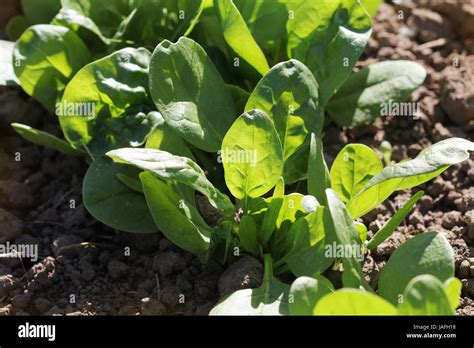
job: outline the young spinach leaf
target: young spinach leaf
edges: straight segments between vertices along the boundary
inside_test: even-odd
[[[318,301],[327,294],[333,292],[333,288],[330,287],[323,282],[317,279],[303,276],[296,279],[292,284],[290,288],[289,307],[289,311],[291,315],[313,315],[313,310]]]
[[[205,173],[197,164],[187,157],[182,157],[173,155],[167,152],[153,149],[131,148],[122,148],[124,149],[112,150],[106,154],[117,162],[129,164],[133,165],[141,169],[149,171],[158,176],[161,180],[177,182],[191,187],[206,196],[214,207],[222,212],[227,216],[231,216],[234,212],[234,207],[229,198],[218,190],[214,186],[206,177]]]
[[[78,72],[67,86],[57,112],[61,126],[67,140],[78,148],[87,145],[94,155],[102,155],[109,150],[125,146],[139,146],[145,142],[148,135],[154,128],[159,121],[159,115],[146,105],[151,104],[148,93],[147,85],[150,54],[146,49],[125,48],[87,65]]]
[[[225,179],[230,192],[237,198],[242,200],[247,197],[258,197],[263,195],[273,188],[279,179],[281,175],[283,167],[283,156],[281,143],[272,121],[264,112],[257,110],[252,110],[241,115],[234,123],[225,136],[222,145],[221,153],[225,174]]]
[[[445,293],[449,300],[451,307],[452,311],[454,312],[459,305],[462,287],[462,284],[460,280],[454,277],[452,277],[445,281],[443,285]]]
[[[132,177],[138,177],[139,171],[132,167],[113,163],[109,158],[101,157],[92,162],[84,178],[83,187],[83,195],[84,205],[92,216],[103,223],[116,229],[123,231],[135,233],[150,233],[159,232],[151,216],[143,194],[138,193],[122,183],[117,177],[118,174],[122,174]]]
[[[379,172],[383,169],[383,165],[381,161],[373,150],[367,146],[362,144],[349,144],[342,149],[337,156],[331,168],[330,173],[331,188],[336,191],[343,202],[346,203],[365,187],[368,182]]]
[[[165,40],[156,47],[151,60],[149,85],[153,101],[169,126],[184,139],[199,148],[209,152],[216,152],[220,147],[224,136],[234,121],[235,113],[231,94],[226,88],[224,82],[202,47],[194,41],[185,37],[181,37],[176,44]]]
[[[414,277],[425,274],[431,274],[443,282],[454,276],[454,261],[453,250],[444,236],[438,232],[424,232],[407,241],[393,253],[389,260],[380,273],[378,286],[379,294],[386,299],[396,305],[400,295],[403,295],[405,288]]]
[[[399,313],[402,315],[452,315],[454,311],[451,307],[449,300],[444,290],[443,284],[435,277],[426,273],[425,275],[420,275],[412,279],[408,284],[403,295],[403,301],[399,307]]]
[[[17,123],[12,123],[11,125],[16,132],[25,139],[31,142],[45,147],[50,148],[68,155],[77,156],[81,156],[85,153],[81,151],[74,148],[67,142],[49,133],[38,130],[26,125],[21,124]]]
[[[324,121],[324,115],[318,105],[318,85],[310,70],[303,64],[296,60],[290,60],[276,65],[261,79],[248,100],[245,109],[247,111],[258,109],[266,113],[272,120],[282,143],[285,163],[284,178],[288,184],[306,177],[307,163],[301,168],[296,167],[298,158],[293,155],[303,146],[307,157],[309,149],[309,133],[314,132],[320,137]]]
[[[320,203],[325,205],[327,204],[325,190],[331,187],[330,174],[324,157],[322,141],[320,137],[313,133],[311,133],[310,150],[308,162],[307,187],[308,193],[316,198]]]
[[[159,229],[168,239],[179,247],[203,258],[205,258],[210,245],[210,241],[213,231],[204,221],[192,204],[188,202],[185,198],[178,193],[176,185],[171,182],[163,182],[150,172],[142,172],[140,177],[148,206],[155,222]]]
[[[288,54],[290,58],[295,58],[306,64],[313,73],[319,84],[320,105],[324,106],[331,97],[339,88],[351,73],[371,34],[371,20],[358,0],[321,0],[319,1],[304,1],[294,12],[294,16],[287,22],[288,40]]]
[[[469,158],[469,151],[474,151],[474,143],[468,140],[457,138],[451,138],[439,142],[422,151],[415,159],[387,166],[373,177],[362,190],[358,193],[348,202],[347,207],[353,218],[361,217],[376,207],[391,195],[395,191],[413,187],[428,181],[445,171],[449,166],[463,161]]]
[[[318,301],[314,309],[314,314],[319,315],[336,315],[351,316],[360,315],[365,316],[370,315],[374,316],[389,315],[397,315],[397,308],[387,301],[377,295],[366,292],[362,290],[352,289],[341,289],[325,296]]]
[[[52,112],[55,108],[56,103],[62,96],[65,86],[72,78],[76,72],[91,60],[88,49],[79,37],[72,31],[67,28],[53,25],[36,25],[27,29],[16,43],[13,52],[13,69],[24,91],[37,100],[47,109]]]
[[[258,257],[259,248],[259,244],[257,240],[257,228],[251,216],[245,215],[241,219],[239,226],[239,239],[242,246],[245,250]]]
[[[392,113],[391,106],[406,100],[412,92],[422,84],[426,76],[426,70],[420,65],[414,62],[400,60],[402,61],[388,61],[372,64],[358,72],[351,75],[329,102],[326,109],[331,118],[340,126],[344,126],[353,127],[371,122],[377,117],[382,116],[387,116]]]
[[[423,191],[419,191],[405,203],[403,207],[398,210],[392,217],[374,236],[367,245],[367,249],[374,249],[391,235],[408,214],[413,206],[417,203],[419,199],[423,196],[424,192]]]
[[[222,29],[225,40],[231,50],[235,54],[237,59],[241,59],[244,72],[248,74],[251,79],[258,78],[267,73],[269,67],[265,56],[251,34],[244,20],[232,0],[215,0],[214,3]]]

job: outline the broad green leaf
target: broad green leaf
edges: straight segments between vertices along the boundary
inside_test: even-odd
[[[361,290],[351,289],[342,289],[325,296],[318,301],[314,309],[314,315],[329,315],[358,316],[377,315],[375,316],[388,315],[397,315],[397,309],[391,304],[382,298],[373,294]]]
[[[297,159],[293,157],[299,148],[304,147],[304,151],[308,154],[310,139],[308,134],[312,132],[320,136],[324,121],[324,116],[318,105],[318,85],[311,72],[305,65],[296,60],[290,60],[276,65],[261,79],[248,100],[245,109],[247,111],[257,109],[266,113],[272,120],[282,143],[285,163],[284,176],[286,182],[291,183],[306,177],[307,164],[300,168],[300,175],[287,175],[294,170]]]
[[[168,125],[181,137],[195,146],[209,152],[216,152],[220,147],[224,136],[234,121],[235,113],[231,94],[226,88],[224,82],[202,47],[194,41],[185,37],[181,37],[176,44],[165,40],[156,47],[151,60],[149,85],[153,100]]]
[[[238,9],[250,32],[259,46],[265,48],[275,41],[283,40],[286,35],[286,24],[289,17],[286,0],[232,0]]]
[[[234,208],[229,198],[218,190],[214,186],[207,178],[203,170],[193,161],[186,157],[175,156],[168,152],[154,149],[132,148],[122,148],[124,149],[112,150],[106,154],[117,162],[131,164],[141,169],[149,171],[158,176],[161,180],[177,182],[189,186],[198,191],[207,197],[212,205],[227,215],[233,214]]]
[[[261,287],[254,289],[249,289],[239,290],[221,299],[214,308],[210,311],[210,315],[289,315],[288,302],[288,297],[290,286],[281,282],[277,279],[273,277],[271,256],[265,254],[264,259],[264,278]]]
[[[331,187],[330,176],[328,168],[324,158],[323,145],[320,137],[313,133],[311,133],[310,152],[308,162],[307,190],[309,194],[314,196],[322,204],[326,204],[326,199],[325,190]]]
[[[389,61],[372,64],[358,72],[351,75],[344,84],[329,102],[326,109],[331,118],[340,126],[347,126],[352,127],[371,122],[376,118],[380,116],[387,116],[394,113],[392,109],[400,103],[405,101],[413,91],[421,85],[425,79],[426,75],[426,70],[420,65],[414,62],[401,60],[399,61]]]
[[[107,38],[112,38],[116,33],[121,23],[130,12],[129,0],[61,0],[62,8],[59,14],[55,18],[53,22],[71,27],[80,34],[85,35],[81,31],[86,30],[100,38],[103,41],[107,43]]]
[[[362,5],[371,17],[374,17],[378,10],[380,5],[383,1],[384,0],[361,0]]]
[[[102,155],[107,151],[115,148],[127,146],[141,146],[159,121],[159,114],[151,111],[147,85],[150,54],[146,49],[125,48],[87,65],[78,72],[67,86],[60,104],[56,108],[60,123],[67,140],[76,147],[87,145],[93,154]]]
[[[83,187],[83,198],[85,207],[94,218],[111,227],[123,231],[137,233],[151,233],[158,232],[158,229],[154,223],[143,195],[131,189],[125,185],[117,178],[117,174],[122,174],[133,177],[138,177],[139,171],[132,167],[113,163],[109,158],[101,157],[92,162],[84,178]]]
[[[361,260],[357,258],[357,251],[361,253],[361,242],[359,238],[359,234],[355,226],[349,213],[335,191],[328,189],[326,191],[328,206],[333,224],[328,224],[326,228],[326,244],[332,247],[333,253],[337,252],[336,248],[342,248],[342,250],[351,250],[351,254],[342,259],[344,270],[342,279],[344,287],[363,288],[371,292],[372,290],[362,274],[362,268],[360,264]]]
[[[213,260],[216,260],[220,263],[224,265],[229,263],[233,256],[232,251],[233,251],[232,247],[235,240],[234,241],[232,230],[234,225],[232,221],[228,220],[221,220],[215,228],[211,237],[211,243],[208,254],[212,256]]]
[[[16,41],[30,25],[28,22],[27,18],[23,15],[18,15],[13,17],[9,20],[7,24],[6,31],[8,38],[12,41]]]
[[[474,151],[474,143],[468,140],[457,138],[450,138],[437,143],[422,151],[415,159],[387,166],[373,177],[362,190],[349,201],[347,207],[353,217],[356,218],[364,215],[376,207],[391,195],[393,192],[417,186],[430,180],[442,173],[451,165],[461,162],[469,158],[469,151]]]
[[[330,173],[331,188],[336,191],[343,202],[346,203],[359,192],[363,189],[368,182],[379,172],[383,169],[383,165],[381,161],[373,150],[367,146],[362,144],[349,144],[342,149],[337,156],[331,168]]]
[[[58,12],[61,7],[61,0],[21,0],[22,9],[25,16],[27,20],[29,25],[44,24],[49,23]]]
[[[16,86],[20,84],[13,70],[13,50],[15,43],[8,41],[0,40],[0,86]]]
[[[462,284],[460,280],[454,277],[452,277],[445,281],[443,285],[445,293],[449,300],[452,311],[455,311],[456,309],[459,305],[462,287]]]
[[[304,276],[296,279],[292,284],[290,288],[289,303],[289,311],[291,315],[313,315],[313,310],[318,301],[325,295],[330,293],[333,291],[328,286],[316,279],[309,277],[304,277]]]
[[[202,0],[131,0],[131,6],[134,10],[127,22],[120,36],[121,39],[130,40],[137,45],[142,45],[154,47],[165,39],[174,41],[181,36],[185,36],[191,32],[202,11]]]
[[[164,121],[164,120],[160,114],[161,121],[157,125],[153,132],[148,138],[146,144],[146,148],[155,149],[169,152],[175,155],[189,158],[196,161],[192,153],[186,144]]]
[[[50,148],[68,155],[79,156],[84,155],[84,153],[71,147],[67,142],[49,133],[35,129],[29,126],[22,124],[16,123],[12,123],[11,125],[17,133],[25,139],[31,142],[45,147]]]
[[[369,39],[371,32],[371,19],[357,0],[320,0],[318,1],[304,1],[296,8],[292,17],[287,23],[288,39],[288,57],[297,59],[306,64],[313,73],[320,87],[320,105],[324,106],[331,97],[339,88],[351,73]]]
[[[91,60],[88,49],[79,37],[72,31],[64,27],[49,25],[36,25],[27,29],[16,43],[13,52],[13,69],[24,91],[37,100],[50,111],[54,110],[57,101],[59,101],[66,85],[70,81],[77,71]]]
[[[142,172],[140,177],[148,206],[155,222],[159,229],[168,239],[179,247],[200,257],[204,257],[208,250],[212,233],[212,229],[207,225],[194,207],[175,190],[175,185],[171,182],[166,182],[162,181],[149,172]]]
[[[399,314],[404,315],[422,315],[429,316],[452,315],[454,311],[451,307],[449,300],[444,290],[442,282],[432,275],[427,274],[425,275],[420,275],[412,279],[408,284],[403,295],[403,301],[399,306]]]
[[[405,203],[403,207],[398,210],[392,217],[374,236],[367,245],[367,249],[373,249],[375,248],[389,237],[396,229],[405,218],[411,210],[411,209],[418,201],[422,197],[424,193],[423,191],[419,191]]]
[[[314,212],[297,220],[289,230],[287,240],[287,247],[288,252],[284,259],[288,265],[291,272],[297,276],[312,276],[323,273],[333,262],[334,258],[326,255],[326,247],[330,238],[326,238],[325,227],[331,225],[331,216],[327,208],[321,206]]]
[[[221,153],[225,174],[225,179],[230,192],[238,199],[243,199],[246,197],[258,197],[263,195],[273,188],[282,174],[283,164],[283,158],[281,142],[271,120],[264,112],[257,110],[252,110],[241,115],[234,123],[225,136],[222,145]]]
[[[257,239],[257,229],[252,217],[248,216],[243,216],[239,225],[239,239],[242,246],[245,250],[255,255],[259,254],[258,253],[258,249],[259,245]]]
[[[252,79],[266,74],[269,69],[265,56],[258,45],[255,41],[246,24],[232,0],[215,0],[214,3],[222,28],[225,40],[232,52],[237,56],[244,70]]]
[[[443,282],[454,276],[454,263],[453,250],[444,236],[438,232],[424,232],[407,241],[392,254],[389,260],[380,273],[378,286],[379,294],[386,299],[396,305],[399,298],[403,293],[410,280],[419,275],[430,274],[436,277]]]

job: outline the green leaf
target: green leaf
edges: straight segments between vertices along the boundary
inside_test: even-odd
[[[252,110],[241,115],[234,123],[227,133],[222,143],[221,153],[225,174],[225,180],[230,191],[237,199],[243,199],[246,197],[258,197],[263,195],[273,188],[279,179],[281,175],[283,167],[283,156],[281,143],[271,120],[264,112],[257,110]]]
[[[13,52],[13,69],[24,91],[37,100],[50,111],[54,110],[56,102],[60,99],[66,85],[80,68],[89,62],[91,58],[88,49],[79,37],[72,31],[64,27],[49,25],[36,25],[27,29],[16,43]]]
[[[210,315],[289,315],[288,302],[288,297],[290,286],[281,282],[273,277],[271,255],[264,255],[264,269],[265,267],[264,278],[261,287],[254,289],[249,289],[239,290],[221,299],[214,308],[210,311]]]
[[[308,277],[298,277],[292,284],[290,288],[289,309],[291,315],[313,315],[313,310],[318,301],[325,295],[332,292],[331,288],[330,288],[320,281],[316,279]]]
[[[264,215],[261,227],[258,231],[258,239],[261,245],[266,246],[276,228],[276,224],[283,202],[284,193],[285,185],[284,180],[281,176],[275,187],[272,198]]]
[[[190,150],[186,144],[164,121],[161,115],[160,116],[161,120],[148,138],[146,144],[146,148],[155,149],[165,151],[173,154],[178,156],[187,157],[196,162],[195,158]]]
[[[300,6],[295,9],[293,17],[287,22],[288,40],[288,55],[305,63],[313,73],[320,86],[320,105],[324,106],[331,97],[338,89],[351,73],[369,39],[371,32],[371,19],[357,0],[322,0],[318,1],[303,1]]]
[[[449,300],[452,311],[454,312],[459,305],[462,287],[462,284],[460,280],[454,277],[452,277],[445,281],[443,285],[445,293]]]
[[[12,123],[11,125],[17,133],[25,139],[31,142],[45,147],[50,148],[68,155],[80,156],[85,154],[81,151],[75,149],[65,141],[49,133],[38,130],[26,125],[17,123]]]
[[[238,86],[230,84],[226,84],[227,89],[229,90],[232,96],[236,110],[240,113],[243,113],[245,109],[245,106],[250,96],[250,93],[243,89]]]
[[[367,236],[367,232],[368,232],[367,228],[363,223],[356,221],[354,221],[354,225],[356,228],[359,234],[359,237],[362,244],[363,244],[366,242]]]
[[[243,248],[254,255],[258,255],[258,249],[259,245],[257,239],[257,228],[254,221],[253,221],[252,217],[248,216],[243,216],[239,225],[239,239],[241,243]]]
[[[319,207],[316,211],[297,220],[291,227],[288,233],[287,242],[287,246],[288,254],[281,260],[285,260],[291,272],[297,276],[312,276],[323,273],[333,262],[333,257],[326,256],[326,247],[330,238],[327,238],[325,228],[331,224],[331,216],[327,207]]]
[[[361,252],[361,242],[359,238],[359,234],[355,226],[349,213],[343,203],[338,196],[337,193],[330,189],[327,189],[326,192],[328,207],[331,215],[332,223],[327,226],[326,233],[327,238],[326,243],[330,245],[334,249],[338,248],[354,250]],[[360,261],[357,257],[357,252],[352,252],[351,255],[347,255],[343,259],[344,270],[342,279],[344,287],[363,288],[369,291],[373,291],[363,276]]]
[[[202,47],[194,41],[185,37],[181,37],[176,44],[165,40],[156,47],[151,60],[149,85],[153,101],[169,126],[184,139],[199,148],[209,152],[215,152],[220,148],[223,137],[234,121],[235,113],[231,94],[225,86],[224,82]]]
[[[300,169],[298,174],[289,175],[295,168],[298,158],[293,155],[299,150],[308,153],[310,140],[309,133],[313,132],[320,137],[324,121],[324,116],[318,105],[318,85],[311,72],[305,65],[295,60],[290,60],[276,65],[262,78],[252,93],[245,107],[246,112],[257,108],[266,113],[272,120],[282,143],[285,163],[284,178],[287,183],[291,183],[306,177],[307,163]]]
[[[361,0],[362,5],[371,17],[374,17],[378,10],[380,5],[383,1],[384,0]]]
[[[138,177],[134,176],[133,177],[122,173],[117,173],[116,177],[125,185],[131,189],[139,193],[143,194],[143,190],[142,185]]]
[[[30,25],[24,15],[18,15],[13,17],[8,21],[6,29],[7,34],[8,38],[12,41],[16,41]]]
[[[398,210],[392,217],[374,236],[367,245],[367,249],[373,249],[375,248],[389,237],[396,229],[409,213],[411,209],[418,201],[422,197],[424,193],[423,191],[419,191],[405,203],[403,207]]]
[[[144,196],[125,185],[117,178],[117,174],[122,174],[132,177],[138,177],[139,171],[132,167],[113,163],[109,158],[101,157],[92,162],[84,178],[83,187],[83,198],[85,207],[94,218],[111,227],[123,231],[137,233],[152,233],[159,232],[149,212]]]
[[[149,172],[142,172],[140,177],[148,206],[155,222],[159,229],[168,239],[179,247],[203,258],[209,249],[212,229],[207,225],[194,207],[182,196],[176,192],[176,185],[171,182],[166,182],[162,181]]]
[[[245,73],[247,73],[252,79],[265,75],[269,69],[265,56],[258,45],[255,41],[246,24],[232,0],[215,0],[214,3],[226,42],[231,50],[240,60]]]
[[[337,156],[330,170],[330,179],[332,189],[336,191],[343,202],[346,203],[359,192],[363,189],[368,182],[379,172],[384,168],[382,162],[371,148],[362,144],[349,144],[342,149]]]
[[[310,152],[308,162],[307,190],[309,194],[314,196],[322,204],[326,204],[326,199],[325,190],[331,187],[330,176],[328,168],[324,158],[323,145],[320,137],[313,133],[311,133]]]
[[[87,145],[93,154],[101,155],[111,149],[127,146],[140,146],[145,142],[148,135],[154,128],[159,121],[159,115],[146,105],[150,103],[147,87],[150,53],[145,49],[125,48],[87,65],[78,72],[67,86],[60,104],[56,108],[60,123],[67,140],[75,146],[80,147]]]
[[[109,43],[107,39],[112,37],[116,34],[117,30],[124,19],[131,11],[128,0],[109,0],[105,1],[97,0],[62,0],[62,8],[60,12],[55,18],[53,22],[62,25],[70,27],[77,32],[83,37],[90,37],[91,34],[96,36],[105,43]],[[89,34],[85,34],[84,31],[89,31]]]
[[[325,296],[319,300],[314,309],[314,314],[319,315],[339,315],[348,316],[353,315],[361,316],[374,315],[378,316],[385,315],[397,315],[397,309],[391,304],[380,297],[362,290],[350,289],[342,289]]]
[[[412,279],[408,284],[404,292],[403,301],[399,307],[399,313],[402,315],[422,315],[429,316],[452,315],[453,313],[449,300],[444,290],[443,285],[437,278],[428,274],[420,275]]]
[[[13,70],[13,53],[14,43],[9,41],[0,40],[0,86],[16,86],[20,83],[15,74]]]
[[[138,45],[144,45],[154,47],[165,39],[174,41],[180,37],[189,34],[193,28],[201,13],[203,0],[132,0],[132,6],[135,10],[130,17],[121,34],[120,38],[126,40],[130,40]]]
[[[474,143],[465,139],[457,138],[450,138],[437,143],[422,151],[415,159],[387,166],[373,177],[362,190],[349,201],[347,207],[353,217],[356,218],[364,215],[376,207],[391,195],[393,192],[417,186],[428,181],[437,176],[447,169],[451,165],[456,164],[469,158],[469,151],[474,151]]]
[[[344,84],[329,102],[327,106],[327,111],[332,119],[340,126],[354,127],[362,124],[371,123],[376,117],[392,115],[392,107],[406,100],[415,89],[422,85],[426,75],[426,70],[419,64],[414,62],[401,60],[399,61],[389,61],[372,64],[358,72],[351,75]]]
[[[61,7],[61,0],[21,0],[22,9],[24,14],[27,19],[29,25],[41,24],[45,24],[49,23],[58,12]]]
[[[203,170],[193,161],[186,157],[175,156],[167,152],[154,149],[132,148],[122,148],[124,149],[112,150],[106,154],[117,162],[131,164],[141,169],[149,171],[158,176],[161,180],[177,182],[191,187],[206,196],[214,207],[227,215],[232,215],[234,211],[234,207],[229,198],[218,190],[214,186],[207,178]]]
[[[454,275],[454,263],[453,250],[444,236],[438,232],[424,232],[407,241],[393,253],[389,260],[380,273],[378,286],[379,294],[394,304],[396,304],[410,280],[419,275],[426,274],[430,274],[436,277],[443,282]]]

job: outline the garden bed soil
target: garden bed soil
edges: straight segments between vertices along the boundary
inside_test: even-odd
[[[0,315],[206,315],[221,295],[238,288],[259,286],[262,270],[260,262],[245,256],[226,270],[215,264],[203,264],[191,254],[177,248],[159,234],[137,235],[118,232],[99,223],[87,213],[82,203],[81,182],[87,167],[84,161],[27,143],[14,134],[9,126],[10,122],[21,122],[60,135],[57,120],[17,88],[0,87],[0,242],[38,245],[39,259],[35,262],[18,258],[0,258]],[[358,66],[359,69],[379,60],[406,59],[422,63],[429,72],[425,84],[413,94],[411,100],[420,107],[415,117],[391,116],[368,125],[349,130],[331,126],[326,132],[325,145],[329,163],[345,143],[360,142],[377,148],[383,140],[388,140],[394,148],[393,159],[398,160],[415,156],[424,148],[435,142],[454,136],[473,140],[474,96],[474,29],[466,25],[474,22],[474,6],[467,2],[445,0],[435,2],[402,0],[392,4],[383,4],[374,21],[374,33]],[[364,263],[364,271],[370,282],[375,280],[379,270],[397,247],[411,236],[431,230],[442,231],[455,251],[456,274],[463,282],[462,298],[457,314],[474,316],[474,162],[472,158],[453,167],[434,180],[418,188],[397,193],[386,203],[364,218],[371,236],[415,190],[423,189],[425,194],[410,215],[391,237],[367,257]]]

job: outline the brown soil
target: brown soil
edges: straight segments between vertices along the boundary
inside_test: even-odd
[[[222,275],[223,269],[216,265],[204,265],[192,255],[177,248],[160,235],[133,235],[115,231],[95,221],[83,208],[81,194],[81,183],[86,167],[85,162],[25,142],[13,134],[8,125],[12,122],[22,122],[59,135],[57,120],[17,89],[0,87],[0,243],[10,240],[14,244],[38,244],[40,259],[36,262],[12,258],[0,258],[0,315],[54,314],[67,315],[113,315],[206,314],[222,293],[246,286],[258,286],[262,266],[249,258],[243,258]],[[416,156],[424,147],[453,135],[473,140],[474,98],[474,30],[458,23],[461,17],[468,23],[473,23],[474,11],[467,2],[398,0],[396,5],[384,4],[375,19],[373,35],[358,68],[380,60],[405,59],[421,62],[429,72],[425,85],[413,94],[411,101],[420,103],[418,117],[389,117],[356,129],[342,131],[333,126],[326,131],[325,144],[330,163],[342,145],[350,142],[361,142],[377,148],[382,140],[388,140],[394,148],[393,160]],[[429,230],[444,232],[456,252],[456,275],[463,281],[463,298],[457,314],[474,315],[474,172],[473,158],[450,169],[437,179],[419,188],[398,193],[364,219],[372,233],[392,215],[394,210],[416,190],[423,189],[425,194],[415,209],[389,240],[380,245],[366,260],[364,267],[368,278],[373,280],[394,249],[413,235]]]

